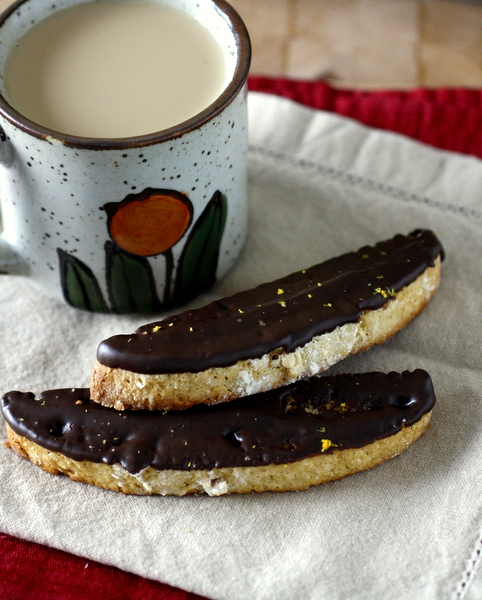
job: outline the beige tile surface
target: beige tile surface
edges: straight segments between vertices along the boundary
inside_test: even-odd
[[[434,86],[482,86],[482,3],[451,0],[230,0],[246,22],[252,38],[254,52],[252,73],[314,79],[322,77],[339,86],[364,88]]]
[[[429,86],[442,86],[444,81],[448,81],[455,85],[463,85],[466,81],[476,86],[482,86],[482,4],[466,4],[462,6],[459,2],[432,2],[425,2],[422,35],[423,43],[421,47],[420,60],[423,67],[422,77],[425,84]]]
[[[390,82],[395,75],[400,84],[409,85],[416,76],[415,52],[417,39],[416,30],[418,18],[418,8],[416,3],[399,0],[360,0],[356,2],[349,0],[305,0],[296,4],[295,26],[293,30],[293,41],[290,47],[287,74],[293,76],[315,77],[324,71],[317,69],[323,59],[323,68],[334,80],[338,79],[348,85],[356,85],[361,78],[365,85],[375,85],[379,82]]]
[[[254,50],[253,65],[257,73],[270,74],[285,73],[287,67],[286,60],[289,55],[289,48],[292,38],[293,0],[238,0],[230,3],[238,10],[249,30]]]

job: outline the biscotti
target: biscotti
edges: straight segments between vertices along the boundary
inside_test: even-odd
[[[231,493],[301,490],[371,468],[401,453],[413,443],[427,428],[435,401],[432,381],[424,370],[401,373],[369,373],[315,378],[241,400],[211,406],[201,405],[182,411],[117,411],[92,402],[87,389],[69,389],[44,392],[37,400],[32,393],[10,392],[3,397],[1,407],[7,426],[9,444],[14,451],[53,474],[62,473],[75,480],[130,494],[181,495],[204,492],[213,496]]]
[[[130,335],[115,335],[99,344],[91,385],[91,396],[94,401],[120,410],[129,409],[169,410],[186,408],[200,403],[214,404],[270,390],[320,373],[348,355],[365,350],[386,340],[406,325],[423,310],[438,288],[443,250],[438,238],[429,230],[417,230],[341,256],[267,284],[142,327]]]

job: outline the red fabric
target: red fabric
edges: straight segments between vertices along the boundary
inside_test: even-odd
[[[371,92],[340,90],[331,87],[323,82],[310,82],[253,77],[249,81],[249,89],[281,95],[311,107],[337,113],[357,120],[367,125],[400,133],[440,148],[482,157],[482,91],[462,89],[419,89],[408,91],[379,91]],[[90,561],[53,549],[0,534],[0,600],[202,600],[199,596],[123,572],[115,568]]]
[[[203,600],[200,596],[130,574],[113,567],[107,566],[47,547],[18,539],[8,535],[0,534],[0,600]]]
[[[249,83],[250,90],[273,93],[287,97],[311,107],[337,113],[357,120],[369,126],[388,130],[406,135],[436,147],[473,155],[482,158],[482,91],[465,89],[417,89],[409,91],[376,91],[372,92],[340,90],[332,87],[323,82],[311,82],[253,77]]]

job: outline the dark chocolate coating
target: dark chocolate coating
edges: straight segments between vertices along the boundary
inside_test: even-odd
[[[368,246],[280,279],[211,303],[199,309],[187,311],[139,328],[134,334],[114,336],[101,342],[97,351],[97,361],[106,366],[146,374],[197,372],[213,367],[224,367],[245,359],[258,358],[269,352],[281,349],[290,352],[304,345],[314,337],[332,331],[338,326],[357,321],[363,311],[380,308],[405,286],[411,283],[443,253],[442,245],[430,230],[418,230],[407,236],[398,235],[373,247]]]
[[[336,449],[357,448],[396,433],[404,426],[410,426],[431,410],[435,402],[433,386],[428,374],[420,369],[412,372],[396,373],[371,373],[322,377],[295,383],[283,388],[236,401],[210,406],[200,405],[184,411],[117,411],[92,402],[86,389],[53,390],[42,393],[37,401],[32,393],[11,392],[2,397],[1,408],[5,420],[16,433],[49,450],[59,452],[75,460],[112,464],[119,463],[132,474],[148,466],[158,469],[210,469],[216,467],[239,467],[289,463],[325,452],[330,453]]]

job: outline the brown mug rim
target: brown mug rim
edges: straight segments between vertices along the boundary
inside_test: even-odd
[[[160,131],[138,136],[119,138],[98,138],[77,136],[56,131],[43,126],[27,118],[20,113],[0,94],[0,113],[17,128],[34,137],[48,141],[58,141],[69,147],[97,150],[121,150],[148,146],[176,139],[199,128],[210,121],[230,104],[242,89],[247,80],[251,61],[251,44],[249,34],[243,21],[235,9],[225,0],[209,0],[227,19],[235,38],[238,51],[238,57],[233,76],[228,85],[216,100],[202,111],[193,117],[172,127]],[[0,14],[0,28],[11,15],[17,11],[23,4],[33,0],[17,0]]]

